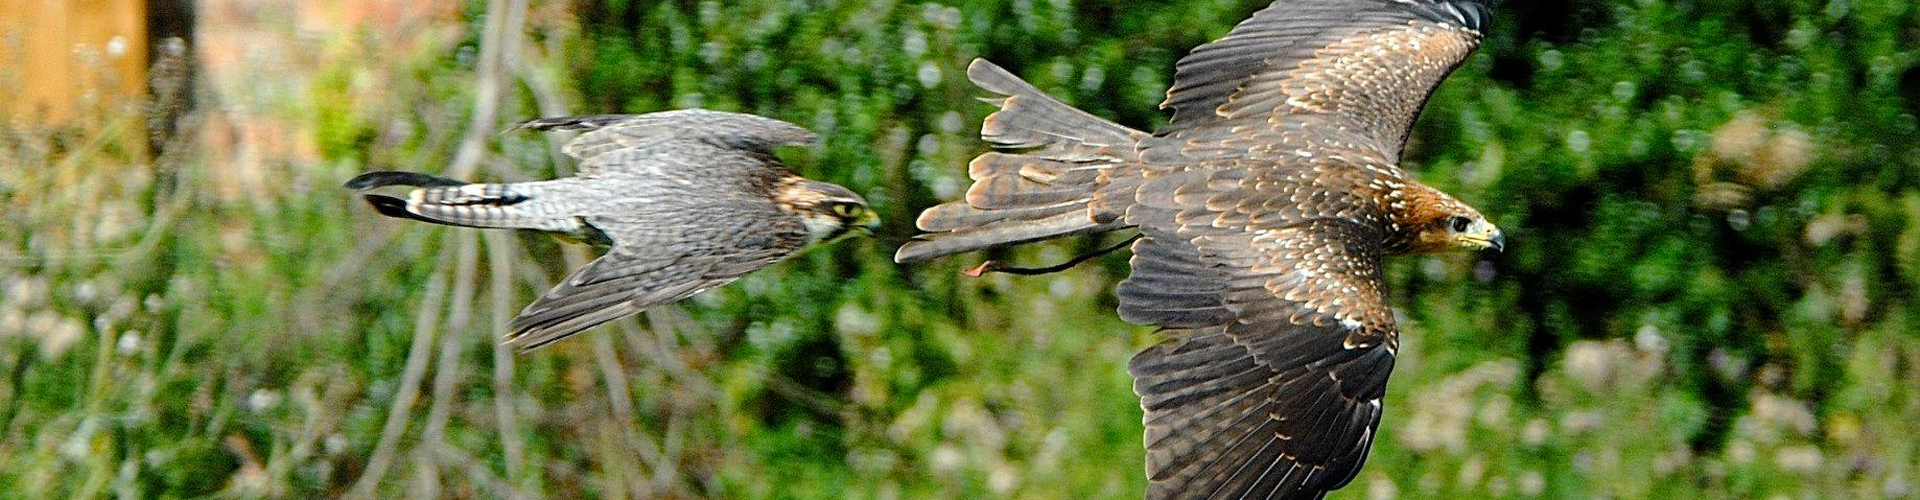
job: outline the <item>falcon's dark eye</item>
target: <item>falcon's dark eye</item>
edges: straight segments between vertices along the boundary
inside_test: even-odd
[[[1450,222],[1451,229],[1455,232],[1463,232],[1467,230],[1471,222],[1467,217],[1455,216],[1450,218]]]

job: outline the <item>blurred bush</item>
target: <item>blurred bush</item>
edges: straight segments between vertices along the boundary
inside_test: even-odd
[[[431,228],[378,219],[332,185],[374,167],[438,170],[467,131],[487,7],[469,2],[454,18],[466,32],[337,33],[323,40],[318,72],[256,76],[300,82],[253,97],[216,96],[206,121],[219,124],[239,101],[296,124],[314,158],[227,163],[249,140],[210,140],[192,155],[146,157],[112,137],[134,108],[101,110],[100,130],[50,131],[14,124],[0,140],[0,285],[0,413],[0,497],[248,497],[379,496],[665,498],[1137,498],[1142,488],[1139,411],[1123,366],[1154,334],[1115,319],[1109,288],[1126,274],[1123,256],[1046,277],[959,278],[978,256],[903,268],[887,260],[920,208],[959,195],[985,113],[962,69],[976,55],[1002,64],[1070,103],[1137,128],[1154,128],[1174,60],[1264,5],[1263,1],[692,2],[590,1],[533,5],[525,45],[510,52],[503,120],[562,112],[639,112],[694,106],[766,114],[816,129],[825,146],[782,152],[802,173],[854,187],[886,212],[889,226],[878,238],[830,247],[675,307],[517,359],[491,346],[501,323],[571,261],[550,239]],[[1411,258],[1392,263],[1389,291],[1407,332],[1372,462],[1341,498],[1913,498],[1920,446],[1908,427],[1920,414],[1920,314],[1912,306],[1920,265],[1920,10],[1902,2],[1709,1],[1508,2],[1481,51],[1439,90],[1417,128],[1406,162],[1422,179],[1471,201],[1510,233],[1509,253]],[[498,134],[483,176],[518,179],[565,173],[543,137]],[[1046,264],[1104,243],[1088,239],[996,252],[991,257]]]

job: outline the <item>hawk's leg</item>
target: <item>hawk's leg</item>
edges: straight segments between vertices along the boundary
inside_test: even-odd
[[[1115,245],[1078,256],[1064,263],[1058,265],[1038,268],[1025,268],[1009,266],[999,261],[991,260],[984,262],[978,266],[963,272],[967,276],[977,278],[991,272],[995,272],[1027,276],[1049,274],[1064,271],[1080,264],[1088,260],[1114,252],[1130,245],[1142,236],[1137,234]]]

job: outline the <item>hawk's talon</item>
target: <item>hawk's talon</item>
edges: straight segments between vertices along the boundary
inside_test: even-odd
[[[1006,268],[1001,262],[993,260],[988,260],[973,268],[962,272],[963,275],[972,278],[979,278],[990,272],[1000,271]]]

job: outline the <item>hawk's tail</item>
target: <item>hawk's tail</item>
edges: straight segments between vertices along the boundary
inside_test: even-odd
[[[956,253],[1029,242],[1075,233],[1110,230],[1118,227],[1116,207],[1103,206],[1103,193],[1118,190],[1131,181],[1116,179],[1115,169],[1137,159],[1136,146],[1146,135],[1064,104],[994,64],[976,58],[967,71],[971,80],[984,89],[1005,97],[987,99],[1001,108],[983,122],[982,137],[998,146],[1020,152],[989,152],[976,157],[969,165],[969,176],[975,181],[963,199],[928,208],[918,219],[917,226],[928,233],[900,247],[894,260],[907,264]]]
[[[583,229],[579,220],[566,211],[548,185],[556,181],[502,184],[472,183],[420,173],[389,171],[378,171],[360,175],[348,181],[344,187],[358,191],[363,191],[392,186],[416,186],[405,198],[365,192],[363,196],[377,211],[386,216],[461,227],[531,229],[575,234]]]

